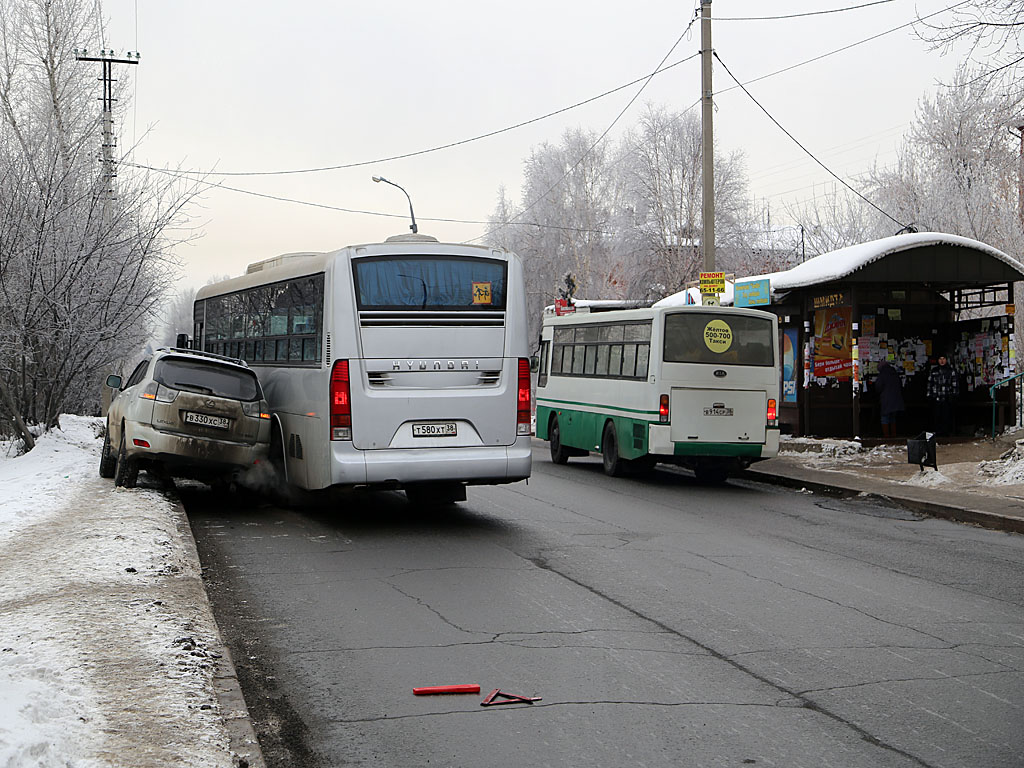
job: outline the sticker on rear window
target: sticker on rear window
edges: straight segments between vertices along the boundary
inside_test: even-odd
[[[703,338],[706,346],[713,352],[717,354],[721,354],[725,352],[730,348],[733,338],[732,330],[726,321],[719,319],[713,319],[706,324],[703,334]]]
[[[491,282],[472,282],[472,289],[473,304],[484,304],[488,305],[492,303],[492,286]]]

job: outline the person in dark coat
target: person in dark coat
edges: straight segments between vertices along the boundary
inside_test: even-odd
[[[959,385],[956,373],[949,364],[945,355],[940,355],[938,359],[938,365],[932,368],[929,374],[927,385],[927,398],[933,402],[933,428],[936,434],[942,436],[952,435],[954,428],[953,404],[959,393]]]
[[[894,436],[896,414],[905,410],[900,377],[892,365],[884,361],[879,364],[878,375],[873,384],[875,390],[879,397],[881,425],[883,437],[888,438]]]

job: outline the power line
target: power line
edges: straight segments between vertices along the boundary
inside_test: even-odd
[[[962,0],[954,4],[906,23],[820,55],[758,77],[747,81],[748,85],[798,68],[848,50],[901,30],[911,27],[917,23],[975,1],[976,0]],[[736,85],[716,92],[716,96],[741,86]]]
[[[351,214],[403,219],[408,218],[403,214],[395,214],[368,210],[354,209],[257,192],[240,188],[228,186],[221,183],[191,178],[180,172],[155,168],[151,170],[180,179],[189,183],[198,183],[210,187],[280,202],[284,202]],[[418,220],[442,223],[447,223],[481,225],[489,225],[489,221],[433,217],[422,217]],[[561,230],[609,235],[615,234],[606,231],[564,226],[527,222],[528,225]]]
[[[729,75],[746,94],[769,118],[781,130],[801,149],[823,169],[852,192],[902,228],[907,226],[896,219],[854,188],[835,173],[816,157],[787,130],[761,103],[756,100],[743,83],[739,81],[716,52],[712,53]]]
[[[603,132],[579,159],[553,185],[517,214],[510,219],[486,231],[479,236],[467,242],[481,240],[501,228],[515,222],[537,205],[568,178],[604,139],[626,112],[638,98],[678,45],[689,32],[698,17],[696,13],[683,32],[670,48],[652,74],[647,77],[644,83]],[[690,58],[694,58],[698,54],[693,54]]]
[[[870,2],[859,5],[840,8],[784,15],[755,17],[716,17],[714,21],[752,21],[781,20],[813,16],[830,14],[862,9],[868,7],[892,2],[895,0],[874,0],[874,2]]]
[[[296,169],[288,169],[269,171],[249,171],[233,172],[182,170],[181,173],[188,175],[245,176],[266,176],[303,174],[356,168],[414,157],[453,148],[486,139],[530,125],[586,105],[642,82],[687,62],[696,57],[697,53],[665,66],[659,65],[658,69],[651,73],[597,95],[537,117],[531,118],[506,127],[468,138],[420,150],[369,160],[336,165]],[[162,169],[140,165],[136,167],[157,171]]]

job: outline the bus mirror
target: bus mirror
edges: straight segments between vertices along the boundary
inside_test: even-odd
[[[536,354],[530,357],[530,368],[531,372],[536,372],[539,370],[540,364],[539,358]]]
[[[106,386],[112,389],[120,389],[122,381],[121,376],[110,374],[106,379]]]
[[[190,346],[188,342],[189,340],[187,334],[179,333],[176,338],[176,342],[175,346],[180,349],[188,349]]]

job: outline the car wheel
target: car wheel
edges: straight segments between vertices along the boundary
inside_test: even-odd
[[[551,460],[553,464],[564,465],[568,463],[569,456],[568,452],[562,444],[560,437],[560,429],[557,417],[553,415],[549,429],[549,444]]]
[[[116,487],[134,488],[137,482],[138,468],[135,461],[127,457],[126,453],[125,432],[124,428],[122,428],[119,448],[116,460],[116,466],[114,476],[114,482]]]
[[[115,474],[117,459],[113,454],[110,442],[110,432],[108,423],[104,439],[104,441],[101,453],[99,468],[99,475],[103,478],[113,478]]]
[[[615,477],[620,476],[624,473],[625,467],[625,462],[618,454],[616,434],[613,422],[608,422],[605,427],[602,440],[602,454],[604,471],[607,475]]]

